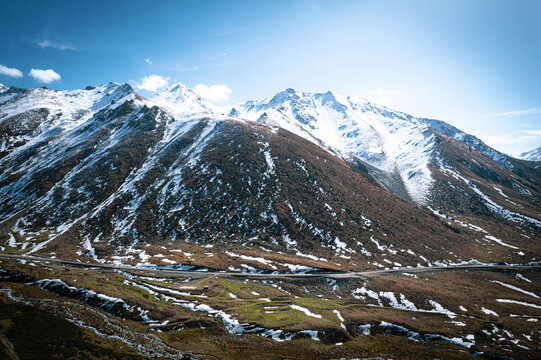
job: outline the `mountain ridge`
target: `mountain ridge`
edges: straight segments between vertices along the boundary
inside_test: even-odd
[[[541,147],[539,147],[526,152],[521,153],[520,158],[524,160],[535,161],[541,161]]]
[[[376,168],[378,172],[372,171],[372,175],[384,186],[397,193],[396,187],[384,185],[396,183],[393,171],[399,174],[404,187],[408,189],[408,196],[401,196],[406,200],[411,199],[417,203],[424,204],[428,187],[433,183],[427,167],[436,153],[430,128],[439,131],[479,151],[497,163],[525,177],[525,172],[516,169],[516,160],[491,148],[474,136],[470,135],[443,121],[417,117],[385,107],[376,105],[363,98],[335,94],[331,92],[321,93],[298,92],[292,89],[287,89],[269,98],[259,101],[250,101],[234,106],[228,114],[255,121],[285,128],[323,146],[345,158],[354,157]],[[326,116],[330,121],[321,121]]]
[[[295,90],[282,91],[265,104],[267,116],[253,112],[254,120],[224,115],[186,87],[176,84],[150,99],[141,98],[129,85],[112,84],[65,93],[41,89],[0,94],[0,126],[16,130],[0,160],[0,232],[4,233],[4,249],[65,257],[84,256],[99,261],[139,264],[190,264],[211,268],[233,268],[239,271],[288,271],[289,267],[339,269],[482,261],[534,259],[539,244],[526,245],[526,236],[535,238],[539,228],[536,184],[521,178],[480,151],[426,125],[422,120],[329,92],[303,99]],[[431,176],[425,201],[421,207],[400,190],[409,175],[416,180]],[[321,116],[339,120],[348,149],[340,144],[341,138],[318,138]],[[371,149],[357,124],[363,124],[378,147]],[[373,159],[348,156],[349,149],[359,150],[356,155],[371,154]],[[203,255],[215,246],[224,250],[210,257]],[[384,143],[390,139],[403,141],[393,148]],[[414,155],[390,151],[414,148]],[[502,233],[508,234],[504,240],[493,235]]]

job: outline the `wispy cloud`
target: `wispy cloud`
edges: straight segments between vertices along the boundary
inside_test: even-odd
[[[541,113],[541,109],[537,108],[531,108],[529,109],[519,110],[503,112],[490,114],[485,115],[485,117],[498,117],[513,116],[517,116],[533,114],[537,114]]]
[[[61,80],[61,77],[58,73],[51,69],[44,70],[40,69],[31,69],[31,70],[28,75],[32,77],[36,80],[43,83],[50,83],[52,82]]]
[[[527,134],[541,137],[541,129],[536,129],[538,130],[521,130],[521,132]]]
[[[4,75],[12,77],[17,78],[23,77],[23,74],[19,69],[15,68],[10,68],[1,64],[0,65],[0,75]]]
[[[145,58],[145,62],[150,65],[152,65],[152,60],[148,59],[150,58]]]
[[[141,90],[147,90],[152,92],[156,92],[159,89],[167,86],[170,79],[170,77],[165,77],[158,75],[151,75],[141,79],[141,83],[136,85],[137,88]]]
[[[194,87],[194,92],[200,96],[206,99],[216,102],[227,101],[229,98],[229,94],[233,91],[227,86],[222,84],[218,85],[212,85],[208,86],[203,84],[199,84]]]
[[[35,41],[34,43],[40,47],[43,48],[52,48],[64,51],[65,50],[77,50],[77,48],[73,46],[66,44],[56,42],[48,40],[43,40],[39,41]]]

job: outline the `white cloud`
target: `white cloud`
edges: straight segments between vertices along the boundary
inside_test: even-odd
[[[227,86],[222,84],[218,85],[212,85],[208,86],[203,84],[199,84],[194,87],[194,92],[200,96],[206,99],[217,102],[223,101],[227,101],[229,98],[229,94],[233,91]]]
[[[148,58],[145,58],[145,62],[150,65],[152,65],[152,61]]]
[[[70,45],[64,44],[59,43],[47,40],[44,40],[40,41],[36,41],[35,44],[43,48],[53,48],[61,50],[77,50],[76,48]]]
[[[23,75],[21,71],[15,68],[10,68],[0,64],[0,74],[3,75],[4,75],[17,78],[23,77]]]
[[[521,132],[526,134],[538,136],[541,136],[541,129],[537,130],[521,130]]]
[[[29,73],[29,75],[39,82],[48,83],[61,80],[61,76],[53,70],[51,69],[44,70],[38,69],[32,69]]]
[[[136,85],[138,89],[152,91],[150,92],[155,92],[159,89],[167,86],[170,79],[170,77],[165,77],[158,75],[151,75],[141,79],[141,84]]]
[[[516,116],[532,114],[536,114],[541,113],[541,109],[534,108],[530,108],[530,109],[519,110],[489,114],[484,116],[487,117],[497,117],[512,116]]]

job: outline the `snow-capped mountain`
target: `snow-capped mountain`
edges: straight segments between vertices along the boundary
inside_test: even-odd
[[[121,85],[112,83],[96,87],[88,87],[83,90],[73,90],[57,91],[44,88],[28,89],[11,88],[3,93],[0,99],[0,158],[12,149],[22,145],[38,135],[55,127],[67,129],[76,127],[84,123],[103,108],[112,104],[135,98],[135,94],[128,84]]]
[[[362,163],[361,168],[390,191],[406,200],[446,212],[469,213],[478,206],[493,208],[486,213],[502,213],[499,206],[493,207],[493,197],[503,196],[494,188],[509,187],[517,196],[528,195],[529,190],[523,189],[524,183],[535,190],[541,183],[541,171],[519,160],[510,157],[491,148],[478,139],[442,121],[416,117],[372,103],[362,98],[340,95],[332,93],[306,93],[288,89],[262,101],[249,101],[231,108],[230,115],[286,129],[323,147],[351,164],[358,160]],[[449,184],[453,184],[463,194],[468,194],[457,209],[459,193],[451,197],[447,196]],[[528,182],[516,182],[516,175],[523,177]],[[527,222],[538,223],[535,219],[527,216]],[[534,205],[527,213],[536,214]],[[524,206],[513,213],[524,211]],[[476,186],[471,180],[480,182]]]
[[[404,186],[407,192],[404,197],[418,203],[424,203],[432,182],[430,171],[427,166],[434,146],[434,137],[426,124],[417,119],[403,113],[377,106],[361,98],[335,94],[331,92],[311,94],[288,89],[270,98],[260,101],[249,101],[232,109],[229,114],[269,125],[284,128],[317,144],[321,145],[345,159],[359,159],[375,168],[371,174],[388,188],[400,193],[399,189]]]
[[[4,85],[0,83],[0,93],[6,91],[8,88]]]
[[[468,261],[473,258],[484,261],[518,261],[523,255],[532,260],[541,244],[526,241],[539,235],[539,187],[531,179],[500,165],[491,157],[448,134],[422,119],[375,105],[361,99],[328,93],[312,94],[287,90],[267,100],[248,102],[231,110],[229,117],[180,83],[147,100],[136,94],[129,85],[109,84],[83,90],[11,89],[0,94],[0,125],[3,143],[0,161],[0,245],[5,249],[66,257],[89,256],[95,259],[137,263],[159,262],[161,252],[172,250],[182,263],[226,269],[234,263],[270,270],[287,269],[283,262],[335,269],[353,266],[373,267],[389,261],[404,264]],[[536,174],[527,161],[513,160],[512,165],[525,174]],[[204,254],[207,247],[218,246],[224,253],[209,258]],[[419,204],[407,203],[395,195]],[[505,233],[503,241],[495,235]]]
[[[516,171],[513,159],[491,148],[475,137],[466,133],[443,121],[423,118],[417,118],[405,113],[374,104],[360,97],[345,96],[332,93],[307,93],[288,89],[270,98],[260,101],[249,101],[231,108],[230,115],[286,129],[326,148],[344,159],[349,161],[357,159],[368,165],[368,172],[384,186],[403,198],[419,204],[426,204],[434,183],[430,165],[437,166],[442,163],[435,141],[435,130],[456,140],[480,152],[502,166],[512,171]]]
[[[538,148],[525,152],[523,152],[520,156],[520,158],[524,160],[535,161],[541,161],[541,147],[538,147]]]
[[[220,107],[205,100],[183,84],[178,83],[158,93],[150,99],[155,104],[162,107],[177,117],[187,118],[193,116],[200,116],[204,114],[211,115],[217,115],[225,112]]]

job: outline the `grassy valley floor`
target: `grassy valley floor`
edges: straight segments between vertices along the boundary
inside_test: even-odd
[[[147,358],[260,359],[301,358],[324,359],[345,358],[446,359],[493,358],[533,359],[541,357],[541,274],[539,270],[447,271],[415,273],[375,274],[357,279],[309,278],[285,278],[278,276],[268,279],[203,276],[176,275],[160,273],[81,268],[4,258],[0,264],[0,322],[1,358],[12,359],[51,358],[101,358],[118,359]]]

